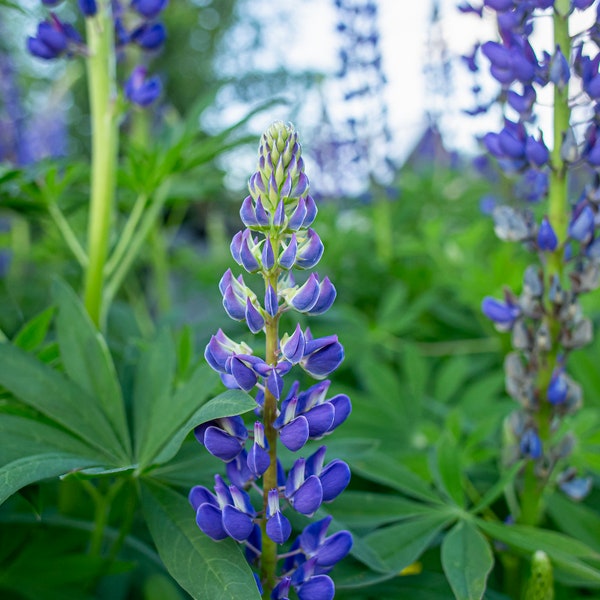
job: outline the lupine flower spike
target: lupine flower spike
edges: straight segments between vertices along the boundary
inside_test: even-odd
[[[327,378],[343,361],[344,351],[335,334],[318,339],[298,324],[291,332],[279,333],[279,318],[285,312],[294,311],[310,315],[322,314],[332,306],[337,292],[330,279],[313,273],[297,284],[292,272],[312,269],[323,255],[323,245],[312,225],[317,212],[304,167],[298,135],[292,126],[277,121],[263,134],[259,148],[258,169],[249,179],[249,194],[242,203],[240,217],[246,228],[234,235],[230,248],[234,261],[249,274],[263,279],[264,295],[253,292],[240,273],[237,277],[228,269],[219,283],[225,311],[231,319],[244,322],[252,334],[265,337],[265,351],[262,357],[246,344],[233,341],[220,330],[209,341],[204,352],[208,364],[219,373],[225,386],[255,393],[259,418],[249,430],[240,416],[217,419],[195,428],[196,439],[212,454],[225,462],[230,486],[217,474],[213,492],[202,486],[193,487],[189,496],[199,528],[215,541],[230,537],[246,545],[246,558],[257,567],[257,586],[273,599],[286,599],[292,587],[300,599],[333,599],[335,587],[327,572],[351,550],[352,536],[345,530],[326,537],[330,517],[310,525],[289,544],[293,529],[285,513],[293,510],[311,517],[324,503],[333,501],[349,484],[350,468],[338,458],[325,464],[326,445],[309,455],[298,457],[286,474],[276,456],[279,443],[292,452],[301,452],[307,442],[327,436],[345,420],[351,412],[351,401],[344,393],[327,397],[331,383]],[[301,392],[298,380],[287,386],[284,377],[299,367],[319,382]],[[251,486],[262,491],[262,506],[253,508],[245,490]],[[288,559],[277,569],[279,547],[289,543]],[[151,3],[133,3],[137,10],[149,8]]]
[[[592,322],[583,315],[579,301],[580,295],[598,287],[600,270],[600,195],[598,169],[600,165],[600,125],[597,117],[600,99],[599,57],[585,55],[591,48],[569,35],[569,14],[590,8],[591,1],[554,2],[550,0],[484,0],[484,6],[497,14],[500,41],[488,41],[480,46],[482,54],[488,59],[492,76],[500,83],[511,112],[500,131],[487,133],[483,139],[484,146],[506,172],[522,176],[520,190],[527,189],[526,200],[548,201],[541,214],[535,214],[530,206],[496,205],[493,209],[495,231],[502,240],[521,242],[537,256],[539,262],[528,267],[523,277],[523,290],[520,297],[506,289],[502,299],[484,298],[481,309],[500,331],[510,332],[513,350],[505,360],[506,390],[521,406],[507,421],[514,443],[508,455],[521,457],[525,462],[518,522],[535,526],[542,517],[544,486],[554,485],[575,499],[580,499],[590,490],[590,479],[577,477],[573,468],[559,473],[572,448],[571,435],[558,436],[566,417],[581,407],[581,388],[567,373],[567,361],[572,351],[590,342],[592,337]],[[537,93],[543,86],[551,86],[554,95],[553,148],[548,148],[536,122]],[[554,21],[555,46],[553,50],[536,53],[531,41],[538,14],[551,15]],[[569,197],[567,174],[572,167],[586,165],[596,175],[576,200]],[[591,117],[581,143],[576,140],[570,110],[582,103]],[[597,17],[588,33],[591,39],[597,40],[598,10],[593,8]]]

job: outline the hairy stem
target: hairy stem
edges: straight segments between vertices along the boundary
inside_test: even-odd
[[[262,538],[261,573],[261,578],[263,585],[263,598],[268,599],[276,583],[275,576],[277,561],[277,545],[266,534],[268,495],[269,490],[277,488],[277,430],[272,426],[277,416],[277,400],[265,386],[263,421],[265,436],[269,446],[270,464],[263,476],[263,516],[261,520]],[[278,353],[279,335],[278,331],[279,313],[274,317],[268,317],[265,327],[266,337],[266,355],[265,359],[268,364],[275,366],[278,361]],[[277,273],[265,277],[266,286],[270,284],[277,293]]]

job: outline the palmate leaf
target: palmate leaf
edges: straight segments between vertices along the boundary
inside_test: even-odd
[[[452,518],[446,513],[440,511],[421,516],[386,527],[377,530],[363,538],[364,543],[373,551],[384,566],[387,572],[393,572],[397,573],[418,559],[440,532],[445,527],[451,522]],[[375,570],[380,570],[377,565],[366,564]]]
[[[388,486],[412,497],[428,502],[439,504],[443,503],[439,496],[431,488],[428,483],[393,458],[383,453],[374,451],[352,460],[352,470],[361,476],[372,481]]]
[[[0,468],[0,503],[4,502],[8,497],[28,484],[48,478],[60,476],[73,470],[86,468],[97,464],[93,459],[60,452],[46,452],[41,454],[25,456],[12,461]]]
[[[95,399],[63,375],[20,349],[8,343],[0,344],[0,385],[4,387],[20,400],[68,430],[75,437],[83,440],[110,464],[114,466],[121,466],[130,462],[106,416],[97,404]]]
[[[441,549],[442,566],[454,593],[456,600],[481,600],[485,591],[487,578],[494,564],[494,560],[491,548],[487,540],[470,521],[459,521],[444,538]]]
[[[600,513],[582,504],[577,503],[569,499],[559,492],[555,492],[548,500],[548,511],[551,517],[558,526],[563,532],[568,533],[585,543],[595,550],[600,553]]]
[[[219,379],[211,368],[203,364],[198,366],[189,380],[173,392],[172,388],[176,370],[175,346],[168,331],[161,331],[156,340],[143,356],[140,362],[136,377],[134,400],[134,417],[137,461],[141,469],[153,464],[162,464],[173,458],[176,454],[188,433],[196,426],[211,419],[241,414],[256,408],[256,402],[247,394],[239,390],[229,390],[208,401]]]
[[[328,507],[328,512],[351,529],[361,528],[373,528],[417,516],[431,513],[431,508],[424,504],[393,495],[347,490]]]
[[[456,503],[459,507],[464,507],[465,501],[462,483],[463,472],[462,459],[459,448],[451,435],[446,431],[439,439],[435,447],[435,454],[432,455],[432,460],[433,466],[432,470],[437,480],[438,487],[443,490],[450,500]]]
[[[30,352],[37,349],[44,341],[49,330],[55,311],[55,307],[51,306],[35,316],[29,321],[23,325],[14,338],[13,343],[22,349]]]
[[[188,433],[198,425],[214,419],[243,414],[256,408],[256,401],[249,395],[241,390],[235,390],[231,389],[221,393],[198,408],[185,422],[181,423],[184,416],[178,421],[178,430],[171,436],[165,438],[165,443],[159,454],[152,460],[157,463],[165,463],[175,456]]]
[[[9,496],[28,484],[47,478],[63,475],[74,469],[103,466],[107,459],[83,441],[54,426],[21,416],[2,414],[0,418],[0,438],[3,442],[0,446],[0,503],[4,502]]]
[[[136,373],[134,394],[133,413],[135,440],[135,456],[139,464],[147,464],[152,454],[152,447],[153,441],[150,437],[151,424],[155,419],[155,412],[163,412],[160,408],[168,406],[171,396],[176,366],[176,357],[174,344],[170,334],[166,329],[162,329],[151,345],[143,354],[139,362]]]
[[[129,455],[131,451],[131,444],[128,431],[124,405],[120,386],[113,361],[105,341],[92,322],[80,301],[72,290],[65,284],[56,280],[51,291],[58,308],[56,323],[56,332],[63,366],[70,379],[76,383],[91,396],[95,398],[117,434],[123,453]]]
[[[566,574],[571,581],[577,581],[579,585],[600,587],[600,570],[593,565],[600,565],[600,554],[586,544],[578,540],[560,533],[521,525],[513,525],[509,526],[477,519],[477,525],[486,533],[493,538],[503,542],[524,554],[529,556],[538,550],[544,551],[550,558],[558,576],[562,573]]]
[[[196,600],[218,599],[223,600],[260,600],[260,595],[252,573],[238,545],[231,539],[215,542],[200,531],[195,522],[194,513],[186,498],[169,488],[149,480],[141,480],[142,506],[146,520],[160,556],[170,573],[181,586]]]

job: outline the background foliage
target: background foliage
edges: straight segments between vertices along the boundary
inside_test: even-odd
[[[272,103],[257,103],[231,127],[202,120],[205,111],[219,106],[219,93],[227,84],[214,69],[220,41],[239,16],[233,2],[183,3],[166,15],[172,43],[156,63],[167,76],[164,113],[157,116],[152,143],[145,148],[125,143],[119,170],[118,220],[123,222],[139,192],[152,191],[168,176],[172,182],[156,225],[116,298],[103,336],[96,331],[79,302],[80,269],[60,236],[52,206],[58,205],[81,237],[85,227],[88,166],[83,158],[90,141],[84,127],[85,87],[79,73],[60,74],[73,80],[68,126],[70,154],[23,165],[5,161],[0,167],[1,252],[0,307],[0,596],[9,599],[109,599],[258,598],[253,579],[238,547],[229,540],[216,544],[199,531],[185,496],[192,485],[211,485],[214,463],[189,434],[195,425],[220,416],[248,413],[254,406],[244,393],[225,392],[201,355],[217,322],[228,334],[243,335],[224,315],[216,282],[231,262],[227,239],[239,226],[237,210],[245,191],[224,185],[228,153],[246,147],[252,122],[269,123]],[[479,209],[480,198],[493,190],[470,170],[466,157],[450,167],[425,156],[420,167],[405,165],[384,188],[373,181],[364,197],[322,198],[317,227],[326,248],[320,271],[335,281],[339,299],[326,317],[311,325],[316,335],[336,332],[346,349],[346,360],[333,379],[334,389],[352,397],[353,415],[330,443],[333,453],[348,462],[354,475],[348,491],[327,508],[337,529],[348,528],[356,535],[352,556],[334,569],[338,598],[509,599],[511,560],[524,556],[527,573],[532,553],[543,549],[554,566],[557,599],[599,598],[600,580],[600,377],[596,369],[599,340],[572,358],[571,369],[584,388],[585,407],[570,423],[578,438],[571,462],[593,477],[595,488],[584,502],[575,504],[556,490],[546,499],[549,517],[540,529],[504,525],[511,511],[502,493],[522,465],[502,471],[502,423],[515,407],[505,394],[502,358],[509,345],[480,314],[481,297],[518,285],[529,258],[521,248],[496,241],[491,221]],[[31,67],[18,72],[26,99],[35,92]],[[10,45],[13,32],[1,49],[19,64],[27,60]],[[597,329],[600,318],[593,293],[586,302]],[[276,90],[286,74],[272,74],[269,80]],[[2,2],[2,16],[17,14]]]

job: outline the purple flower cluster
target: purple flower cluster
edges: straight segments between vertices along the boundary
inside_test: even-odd
[[[235,261],[248,273],[262,275],[265,293],[258,296],[245,282],[242,274],[237,277],[228,269],[219,283],[224,309],[231,319],[244,322],[253,334],[265,332],[267,351],[265,358],[258,357],[246,343],[233,341],[220,329],[206,345],[205,358],[228,388],[255,391],[257,420],[249,430],[240,415],[217,419],[196,427],[195,437],[209,452],[225,462],[229,486],[221,476],[215,475],[214,492],[201,485],[193,488],[189,496],[199,528],[216,541],[229,537],[244,544],[248,561],[257,565],[262,577],[259,586],[270,585],[272,599],[286,599],[292,587],[301,599],[334,597],[334,585],[327,572],[351,550],[352,537],[346,530],[327,536],[329,517],[307,526],[291,544],[279,575],[275,579],[264,573],[261,558],[267,537],[270,544],[287,544],[293,529],[284,512],[287,508],[311,517],[323,503],[332,501],[348,486],[351,471],[346,463],[337,459],[325,464],[326,446],[322,446],[308,456],[297,458],[286,472],[276,453],[278,442],[294,453],[302,450],[308,441],[322,439],[343,423],[351,412],[351,401],[344,393],[328,397],[330,381],[326,379],[341,363],[345,355],[336,335],[314,338],[309,328],[295,327],[294,332],[278,335],[279,317],[290,310],[313,316],[326,312],[333,303],[337,292],[329,279],[313,273],[297,284],[293,271],[312,269],[323,255],[323,243],[311,226],[318,210],[310,193],[297,134],[291,125],[276,122],[262,135],[257,172],[249,179],[249,196],[244,200],[239,214],[246,228],[234,235],[230,250]],[[285,377],[296,365],[318,382],[302,392],[298,381],[294,381],[284,395]],[[263,509],[253,508],[252,493],[258,493]],[[266,485],[267,472],[273,474]]]
[[[168,0],[132,0],[127,6],[119,0],[112,0],[110,8],[114,23],[116,48],[119,53],[128,45],[134,45],[147,52],[155,52],[161,48],[166,38],[165,26],[157,20],[168,4]],[[88,51],[81,35],[73,25],[62,21],[55,13],[51,11],[49,18],[39,24],[35,35],[28,38],[27,49],[32,55],[45,60],[52,60],[60,57],[85,56]],[[145,66],[136,66],[124,85],[124,94],[129,101],[140,106],[146,106],[157,100],[163,88],[158,76],[148,77]],[[91,19],[97,16],[99,8],[96,0],[78,0],[79,9],[85,19]],[[57,6],[63,0],[42,0],[42,3],[50,8]]]
[[[502,299],[484,298],[482,312],[502,331],[510,332],[514,351],[507,356],[505,364],[507,392],[522,406],[511,418],[510,427],[516,439],[515,455],[535,461],[537,475],[545,481],[557,464],[571,453],[574,440],[568,435],[555,442],[553,436],[566,416],[578,410],[582,402],[581,387],[564,371],[569,354],[592,340],[592,323],[582,313],[579,296],[600,286],[600,192],[598,172],[600,166],[599,119],[600,81],[599,4],[595,9],[595,24],[580,36],[569,38],[567,28],[569,13],[589,8],[594,2],[572,2],[567,14],[560,13],[553,0],[484,0],[484,7],[463,4],[461,10],[482,16],[484,8],[496,12],[500,40],[483,43],[479,50],[488,59],[492,76],[501,84],[507,116],[501,131],[486,133],[482,143],[505,172],[521,174],[522,178],[516,189],[521,197],[531,201],[548,197],[547,214],[536,214],[532,208],[496,205],[493,211],[495,232],[502,240],[519,242],[538,255],[539,264],[526,268],[520,297],[506,289]],[[548,148],[540,131],[535,129],[537,101],[541,89],[552,85],[555,101],[555,123],[563,123],[554,131],[555,149]],[[542,13],[564,26],[563,47],[557,43],[552,53],[536,51],[531,42],[535,19]],[[577,201],[568,202],[567,173],[575,166],[592,174],[593,183],[585,188]],[[572,108],[585,105],[592,116],[579,140],[570,119]],[[570,476],[558,476],[559,485],[568,493],[578,494],[590,481]],[[569,92],[576,89],[578,94],[569,98]]]

